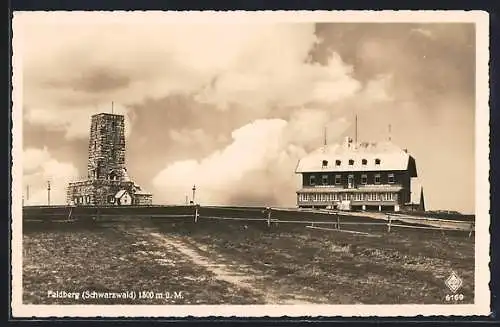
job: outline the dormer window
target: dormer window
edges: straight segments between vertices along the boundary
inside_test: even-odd
[[[366,159],[362,159],[362,165],[367,165],[367,160]]]
[[[336,160],[335,164],[337,165],[335,166],[340,166],[341,164],[341,160]]]
[[[323,160],[322,163],[322,167],[327,167],[328,165],[328,161],[327,160]]]
[[[375,165],[380,165],[380,161],[381,163],[380,159],[375,159]]]
[[[349,165],[352,165],[350,166],[354,165],[354,160],[352,159],[349,160]]]

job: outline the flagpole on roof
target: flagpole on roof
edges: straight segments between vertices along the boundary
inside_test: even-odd
[[[357,113],[355,116],[355,132],[354,141],[356,147],[358,140],[358,122]]]
[[[325,125],[324,128],[324,140],[323,153],[327,152],[326,151],[327,143],[327,125]]]

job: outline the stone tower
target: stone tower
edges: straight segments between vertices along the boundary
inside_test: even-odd
[[[88,179],[100,179],[121,180],[125,167],[125,133],[124,116],[105,113],[101,113],[91,116],[91,123],[89,144],[88,175]]]
[[[69,183],[67,191],[67,201],[69,204],[82,205],[96,205],[100,206],[119,205],[152,205],[152,194],[144,191],[133,181],[129,177],[126,169],[125,154],[125,125],[124,116],[120,115],[105,113],[92,115],[91,120],[88,154],[87,175],[86,180],[77,181]]]

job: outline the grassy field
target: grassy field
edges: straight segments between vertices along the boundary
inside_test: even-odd
[[[235,222],[201,219],[196,223],[180,220],[175,221],[153,220],[91,224],[36,224],[25,226],[23,240],[24,260],[23,273],[24,303],[99,304],[121,303],[142,304],[261,304],[269,303],[388,304],[444,304],[446,295],[451,293],[443,283],[453,270],[463,279],[463,287],[457,292],[464,295],[463,303],[473,303],[474,261],[474,238],[468,238],[467,233],[404,229],[395,228],[388,234],[385,226],[350,226],[345,228],[367,232],[369,236],[330,231],[308,229],[299,224],[284,224],[268,226],[265,222]],[[141,299],[65,299],[48,297],[48,291],[83,292],[87,290],[101,292],[151,291],[155,298]],[[174,298],[167,294],[183,294]]]

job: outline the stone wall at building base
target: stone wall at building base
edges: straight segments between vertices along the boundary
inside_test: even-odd
[[[138,194],[135,197],[136,187],[133,182],[117,181],[92,179],[94,180],[77,181],[79,182],[70,183],[67,190],[67,204],[84,205],[111,205],[115,204],[115,195],[121,190],[126,190],[132,198],[132,205],[148,205],[152,204],[152,195],[148,194]]]

